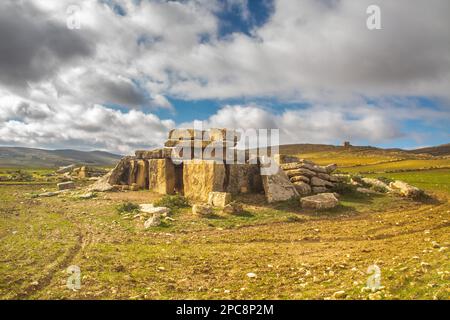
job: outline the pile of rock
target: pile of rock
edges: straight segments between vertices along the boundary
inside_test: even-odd
[[[407,183],[403,181],[397,180],[387,183],[381,180],[374,178],[365,178],[367,177],[359,178],[353,177],[350,183],[358,187],[356,190],[359,192],[368,194],[377,193],[390,193],[395,194],[400,196],[414,199],[419,198],[425,194],[424,191]]]
[[[336,170],[337,166],[334,163],[326,166],[320,166],[311,161],[303,159],[299,159],[295,162],[283,163],[280,166],[286,174],[290,181],[295,187],[300,196],[311,194],[324,193],[328,192],[335,187],[335,183],[339,182],[339,178],[333,176],[332,173]]]

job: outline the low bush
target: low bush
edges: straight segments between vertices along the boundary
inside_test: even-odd
[[[184,197],[180,195],[164,195],[163,197],[154,203],[154,206],[171,208],[169,209],[174,210],[175,210],[183,208],[190,207],[190,204],[188,200]]]
[[[139,205],[131,202],[124,202],[116,207],[116,209],[119,214],[135,212],[135,211],[139,210]]]

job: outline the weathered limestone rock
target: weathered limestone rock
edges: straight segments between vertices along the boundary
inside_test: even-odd
[[[74,189],[75,187],[75,183],[71,181],[66,182],[58,183],[57,186],[58,190],[63,190]]]
[[[89,177],[89,175],[88,168],[85,166],[81,167],[80,166],[78,173],[78,178],[83,179],[85,179]]]
[[[225,165],[222,163],[218,163],[212,160],[188,160],[183,162],[183,178],[184,196],[188,198],[206,202],[210,192],[215,191],[223,192],[224,190],[226,176]]]
[[[151,227],[155,227],[160,225],[161,223],[161,216],[158,214],[154,214],[154,215],[147,220],[146,220],[144,224],[144,228],[147,229]]]
[[[418,188],[410,185],[405,182],[397,180],[395,181],[390,183],[389,186],[394,192],[406,197],[414,198],[419,197],[424,194],[424,192]]]
[[[108,182],[111,177],[112,173],[112,171],[111,171],[102,177],[94,183],[87,188],[87,191],[96,192],[103,192],[110,191],[114,189],[114,186],[112,185]]]
[[[154,207],[154,205],[152,204],[142,204],[140,205],[139,206],[139,210],[144,213],[150,214],[154,214],[163,215],[161,216],[167,215],[170,211],[170,209],[166,207]]]
[[[65,173],[70,172],[75,168],[76,168],[76,164],[71,164],[71,165],[60,167],[57,171],[56,169],[56,173],[61,174]]]
[[[128,184],[130,168],[130,161],[134,158],[130,157],[123,157],[116,166],[111,172],[108,178],[107,182],[111,185],[117,185]]]
[[[317,173],[317,177],[324,180],[330,181],[331,176],[330,175],[325,173],[319,173],[321,172]]]
[[[240,134],[236,130],[230,129],[224,129],[212,128],[204,132],[204,140],[219,141],[228,141],[230,146],[235,146],[237,142],[240,138]]]
[[[262,175],[262,179],[267,201],[270,203],[280,201],[288,200],[299,195],[296,189],[287,176],[281,168],[279,168],[277,173],[272,175]]]
[[[328,209],[336,207],[339,203],[338,199],[336,197],[333,193],[323,193],[323,194],[306,197],[301,198],[301,200],[300,200],[302,208],[319,210],[320,209]]]
[[[317,167],[314,163],[304,162],[300,162],[299,165],[299,167],[307,169],[314,172],[317,172]]]
[[[293,182],[293,184],[300,195],[307,195],[311,193],[312,191],[312,190],[309,184],[306,183],[301,181],[297,181],[299,182]]]
[[[131,186],[132,185],[135,183],[136,183],[137,169],[137,161],[133,159],[129,161],[128,181],[128,183],[127,184]]]
[[[337,169],[337,164],[330,164],[324,167],[328,174],[329,174],[333,172]]]
[[[135,151],[135,155],[137,159],[158,159],[169,158],[171,154],[171,149],[167,148],[159,148],[161,149],[149,150],[141,150]]]
[[[148,186],[149,164],[147,160],[137,160],[136,181],[136,183],[140,189],[146,189],[149,187]]]
[[[390,187],[385,183],[377,179],[371,178],[362,178],[361,180],[366,184],[374,187],[378,187],[380,190],[389,191],[390,189]]]
[[[58,190],[60,191],[49,192],[45,192],[38,195],[38,197],[51,197],[56,196],[63,193],[64,192],[68,191],[66,190]]]
[[[203,149],[207,147],[209,145],[213,144],[213,142],[209,140],[167,140],[164,145],[166,147],[171,147],[196,148]]]
[[[209,205],[196,204],[192,206],[192,211],[194,215],[203,216],[208,216],[212,215],[213,211],[211,206]]]
[[[210,192],[208,198],[208,204],[212,206],[219,207],[223,208],[224,207],[231,202],[231,194],[226,192]]]
[[[193,129],[171,129],[169,133],[169,139],[174,140],[187,140],[202,139],[204,134],[204,131],[197,130]]]
[[[294,176],[290,178],[290,181],[293,182],[304,182],[309,184],[310,183],[310,179],[307,177],[306,176],[298,175],[299,176]]]
[[[242,204],[241,204],[234,201],[225,206],[222,211],[223,213],[230,214],[239,214],[243,212],[244,211],[243,208]]]
[[[328,189],[325,187],[312,187],[312,192],[315,193],[324,193],[328,192]]]
[[[329,181],[335,183],[340,182],[341,180],[340,178],[336,176],[330,175]]]
[[[162,194],[173,194],[175,189],[175,169],[174,165],[170,159],[148,159],[148,172],[149,190]]]
[[[308,169],[304,168],[299,168],[297,169],[287,170],[285,171],[288,176],[291,177],[302,175],[309,177],[313,177],[313,176],[317,175],[317,173]]]
[[[332,187],[334,186],[333,183],[330,182],[319,178],[317,177],[312,177],[311,180],[311,185],[314,187],[326,187],[324,186]]]
[[[316,173],[320,173],[327,174],[327,170],[323,167],[322,166],[314,165],[313,167],[313,171],[318,172]]]

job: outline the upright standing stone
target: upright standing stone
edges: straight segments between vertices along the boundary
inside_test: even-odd
[[[135,183],[136,183],[137,165],[137,161],[135,160],[130,160],[129,165],[128,179],[128,183],[127,184],[131,186],[132,185]]]
[[[148,177],[149,173],[148,166],[148,161],[146,160],[137,160],[137,164],[136,183],[140,189],[147,189],[148,187]]]
[[[175,169],[174,165],[170,159],[149,159],[148,164],[149,190],[162,194],[173,194],[175,187]]]
[[[226,176],[225,167],[224,163],[218,163],[212,160],[188,160],[183,162],[183,179],[184,195],[188,198],[206,202],[208,199],[209,193],[213,191],[224,191],[225,180]]]

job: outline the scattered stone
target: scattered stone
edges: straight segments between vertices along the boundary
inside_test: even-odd
[[[194,214],[200,216],[208,216],[212,215],[213,211],[212,207],[210,205],[194,204],[192,208],[193,215]]]
[[[51,197],[56,196],[64,192],[63,191],[62,189],[61,191],[49,192],[45,192],[38,195],[40,197]]]
[[[410,185],[405,182],[397,180],[398,181],[392,182],[388,185],[393,191],[405,197],[415,198],[421,196],[424,192],[418,188],[415,187]]]
[[[87,193],[79,195],[78,198],[81,199],[90,199],[95,197],[96,196],[95,193],[91,192],[87,192]]]
[[[226,192],[210,192],[208,198],[208,204],[212,206],[223,208],[228,204],[231,202],[231,194]]]
[[[432,247],[435,248],[439,249],[441,247],[436,241],[432,241]]]
[[[446,247],[440,247],[438,251],[441,252],[447,251],[448,248]]]
[[[108,173],[99,179],[97,181],[87,188],[87,191],[98,192],[105,192],[110,191],[114,189],[113,185],[108,182],[109,178],[110,179],[112,172],[110,172]]]
[[[304,197],[300,200],[302,208],[311,209],[328,209],[333,208],[337,206],[339,202],[335,195],[332,193],[325,193],[321,194],[312,196]]]
[[[347,295],[345,291],[341,290],[342,291],[338,291],[333,294],[333,298],[336,299],[342,299],[346,297]]]
[[[156,214],[154,215],[146,221],[145,221],[144,225],[145,229],[147,229],[151,227],[155,227],[160,225],[161,223],[161,216],[158,214]]]
[[[59,183],[57,184],[58,190],[63,190],[74,189],[75,187],[75,183],[71,181],[67,181],[69,182],[65,182]]]
[[[246,274],[248,276],[246,277],[252,278],[256,278],[257,276],[258,275],[252,272],[250,272]]]
[[[366,184],[373,187],[376,187],[381,190],[389,191],[390,189],[390,187],[385,183],[377,179],[373,178],[362,178],[361,180]]]
[[[61,174],[67,173],[72,171],[76,166],[76,164],[71,164],[71,165],[60,167],[56,172],[56,173]]]
[[[152,204],[142,204],[140,205],[139,206],[139,211],[150,214],[167,215],[170,211],[170,209],[166,207],[154,207],[154,205]]]

